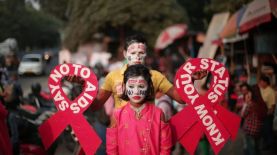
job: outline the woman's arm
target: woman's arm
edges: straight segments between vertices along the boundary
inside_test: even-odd
[[[112,92],[107,91],[103,89],[99,89],[97,96],[93,102],[93,105],[92,103],[91,108],[93,111],[98,110],[103,107],[103,106],[108,99],[112,94]]]
[[[173,86],[165,93],[174,100],[181,104],[185,104],[185,103],[181,98],[178,93],[175,87]]]

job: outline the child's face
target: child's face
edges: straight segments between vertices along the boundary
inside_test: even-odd
[[[141,103],[143,101],[146,96],[147,88],[148,90],[148,85],[144,78],[145,77],[139,76],[135,77],[133,77],[129,78],[126,84],[126,92],[129,99],[131,103],[136,103],[134,104]]]
[[[129,45],[127,49],[126,53],[124,53],[124,55],[128,62],[128,65],[140,64],[144,64],[144,62],[146,55],[146,48],[145,44],[141,43],[134,43],[130,45]]]

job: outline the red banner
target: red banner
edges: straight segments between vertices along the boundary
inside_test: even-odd
[[[98,85],[97,79],[93,72],[88,68],[84,66],[77,64],[62,64],[55,67],[51,72],[49,76],[48,82],[48,86],[51,94],[53,98],[58,111],[57,113],[47,120],[39,127],[39,132],[41,136],[43,144],[48,149],[51,145],[67,126],[70,125],[74,131],[76,136],[78,139],[81,146],[86,154],[94,154],[101,143],[101,140],[93,129],[87,121],[83,115],[83,113],[90,105],[96,96],[97,95]],[[61,82],[64,76],[68,76],[71,75],[75,75],[81,77],[85,82],[83,88],[83,92],[76,98],[72,101],[67,98],[61,87]]]
[[[219,102],[224,96],[229,84],[229,75],[227,69],[223,65],[216,61],[212,59],[193,58],[188,60],[185,64],[180,67],[176,74],[175,79],[175,86],[177,90],[183,101],[185,101],[188,105],[183,110],[172,117],[170,121],[174,131],[175,140],[178,140],[186,149],[190,154],[193,154],[197,146],[200,139],[203,135],[203,131],[204,132],[211,145],[212,148],[217,155],[229,138],[234,140],[238,131],[240,124],[240,117],[230,112],[221,106],[220,107]],[[207,70],[213,75],[213,79],[211,80],[210,87],[206,94],[202,96],[198,93],[193,84],[193,81],[191,75],[198,70]]]

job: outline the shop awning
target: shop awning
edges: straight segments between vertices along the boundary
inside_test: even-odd
[[[255,0],[248,4],[245,11],[239,24],[239,32],[242,33],[243,33],[249,30],[254,27],[259,25],[263,23],[271,21],[272,16],[271,15],[272,11],[271,6],[271,4],[276,3],[276,0]]]
[[[239,26],[238,26],[242,16],[245,10],[245,7],[242,8],[233,14],[229,19],[227,23],[224,27],[222,31],[219,34],[220,38],[227,38],[232,37],[236,35],[237,35],[239,28]]]

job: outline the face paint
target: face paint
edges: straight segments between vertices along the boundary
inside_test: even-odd
[[[141,64],[145,63],[144,62],[144,60],[146,56],[146,48],[145,44],[141,43],[134,43],[130,45],[129,45],[127,49],[125,57],[127,60],[128,61],[128,65]]]
[[[129,98],[131,103],[141,103],[144,99],[146,96],[146,92],[148,88],[147,82],[145,80],[142,76],[139,76],[135,77],[129,78],[126,84],[126,91],[127,95]]]

